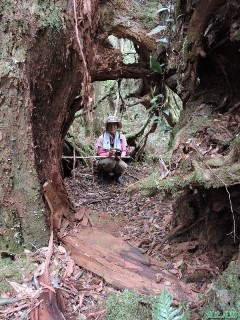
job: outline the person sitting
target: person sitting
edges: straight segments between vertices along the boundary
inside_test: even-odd
[[[97,156],[107,157],[100,160],[97,165],[98,172],[100,173],[103,181],[106,181],[108,177],[111,172],[114,174],[115,180],[118,183],[122,185],[124,182],[122,176],[128,165],[120,158],[126,156],[127,144],[126,137],[118,130],[122,128],[122,124],[117,117],[113,116],[109,116],[104,124],[106,129],[102,135],[98,138],[96,146],[97,148]]]

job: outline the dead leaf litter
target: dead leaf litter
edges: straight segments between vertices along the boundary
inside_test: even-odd
[[[141,251],[158,260],[163,270],[190,284],[193,291],[199,293],[205,292],[211,286],[212,280],[220,273],[217,264],[213,264],[212,256],[201,251],[193,231],[169,242],[165,242],[161,250],[158,250],[159,245],[171,230],[172,205],[170,200],[164,201],[157,195],[150,197],[144,197],[140,192],[130,195],[126,192],[126,186],[149,175],[155,168],[148,165],[134,163],[129,165],[128,172],[124,175],[125,187],[117,185],[114,181],[110,181],[106,184],[102,184],[97,175],[92,175],[91,168],[78,167],[75,172],[74,177],[65,178],[65,184],[71,199],[76,209],[74,226],[64,219],[60,232],[62,236],[67,233],[69,228],[73,229],[81,227],[92,226],[121,238]],[[103,279],[84,269],[75,263],[61,243],[53,243],[51,258],[47,256],[49,248],[41,248],[34,252],[26,251],[26,253],[36,259],[36,270],[33,275],[24,275],[22,283],[10,282],[13,291],[2,294],[0,300],[0,319],[39,319],[30,316],[41,303],[41,295],[43,291],[51,291],[55,293],[58,306],[64,319],[104,319],[105,313],[104,306],[100,303],[106,298],[108,294],[116,289],[106,283]],[[49,258],[48,268],[49,282],[40,281]]]

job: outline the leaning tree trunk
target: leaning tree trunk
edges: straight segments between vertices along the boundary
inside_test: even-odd
[[[46,244],[50,226],[57,233],[63,217],[71,218],[72,207],[67,194],[61,174],[61,159],[64,137],[74,118],[75,112],[84,107],[86,112],[91,119],[92,85],[93,80],[116,79],[120,77],[135,78],[152,77],[148,68],[149,51],[155,47],[155,41],[151,39],[139,28],[124,27],[124,19],[117,19],[126,13],[125,8],[131,5],[127,3],[121,5],[116,1],[116,12],[114,5],[108,13],[108,4],[94,0],[55,0],[57,1],[45,0],[44,1],[6,2],[1,4],[0,34],[1,40],[0,81],[0,119],[1,163],[0,172],[1,176],[0,197],[0,250],[15,252],[21,244],[39,246]],[[140,46],[142,37],[142,56],[137,64],[124,65],[120,51],[112,48],[107,40],[107,36],[114,33],[133,40]],[[116,13],[120,9],[120,15]],[[99,25],[99,33],[96,32]],[[105,22],[107,27],[103,27]]]

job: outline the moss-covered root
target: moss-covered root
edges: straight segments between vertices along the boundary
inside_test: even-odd
[[[239,269],[235,262],[231,262],[229,266],[223,273],[219,278],[210,291],[207,296],[207,301],[202,311],[201,310],[202,319],[220,318],[225,319],[240,319],[240,290],[239,273]]]

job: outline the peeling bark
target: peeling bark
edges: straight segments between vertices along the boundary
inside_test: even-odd
[[[92,116],[92,81],[96,80],[115,79],[120,77],[143,78],[148,82],[152,76],[148,69],[148,53],[155,47],[155,43],[139,25],[135,30],[131,25],[123,27],[127,17],[125,7],[128,2],[119,2],[112,15],[107,12],[107,18],[114,17],[112,25],[103,13],[110,9],[104,3],[97,0],[79,1],[56,0],[53,7],[43,2],[36,3],[32,8],[32,3],[14,3],[11,11],[9,11],[8,2],[1,4],[2,17],[0,21],[1,49],[1,93],[0,136],[3,146],[0,158],[1,165],[0,172],[2,181],[0,197],[1,223],[2,228],[0,246],[1,250],[15,251],[19,244],[43,246],[48,238],[48,229],[52,219],[56,234],[64,216],[69,217],[73,210],[64,185],[61,167],[61,160],[64,138],[73,120],[76,111],[84,108],[90,120]],[[113,33],[131,39],[138,46],[142,46],[139,64],[123,65],[121,54],[109,46],[107,36]],[[51,208],[43,196],[44,192],[43,186],[46,182],[50,185],[56,208]],[[6,244],[6,239],[11,239]]]

